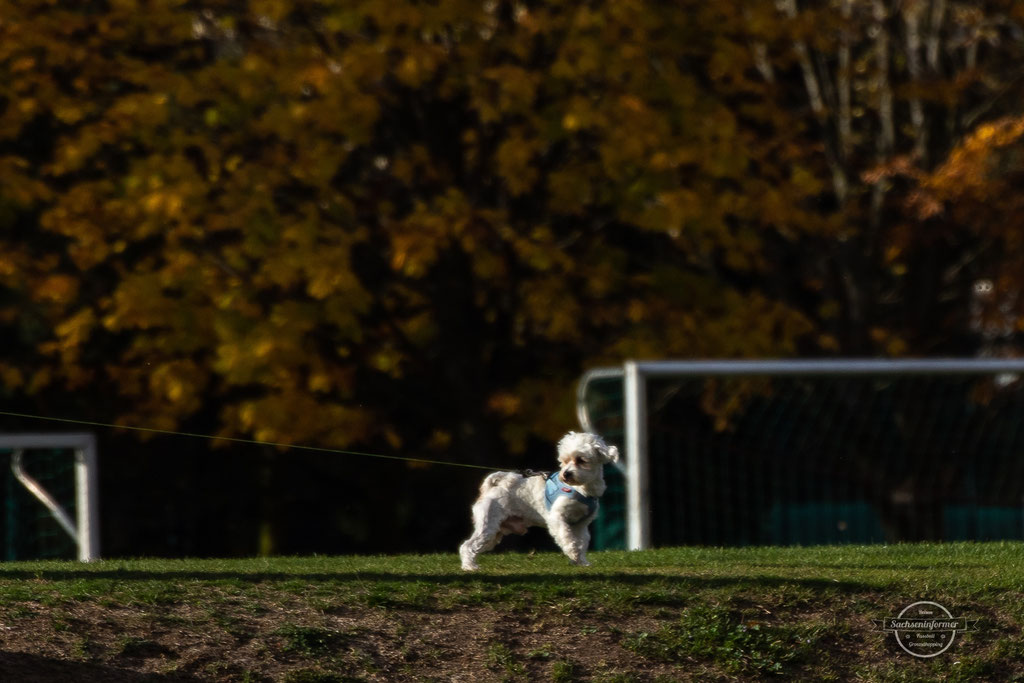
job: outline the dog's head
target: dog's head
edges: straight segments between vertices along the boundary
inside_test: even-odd
[[[603,473],[603,465],[607,463],[616,463],[620,460],[617,447],[607,445],[600,436],[590,433],[568,432],[558,444],[558,458],[560,465],[560,476],[565,483],[578,488],[591,490],[583,491],[589,495],[599,496],[604,492]]]

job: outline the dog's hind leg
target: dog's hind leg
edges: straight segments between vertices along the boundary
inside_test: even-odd
[[[488,496],[483,496],[473,505],[474,532],[460,547],[460,556],[463,570],[472,571],[479,568],[476,559],[479,554],[491,550],[499,543],[502,538],[503,507],[500,501]]]

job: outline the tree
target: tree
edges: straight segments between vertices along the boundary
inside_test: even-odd
[[[963,134],[1017,106],[1019,10],[993,2],[975,9],[948,2],[797,4],[594,2],[573,5],[509,0],[333,4],[312,1],[52,3],[2,3],[0,31],[0,321],[9,348],[0,365],[4,385],[20,399],[137,425],[200,428],[263,440],[343,447],[353,444],[486,464],[552,440],[571,425],[571,385],[585,365],[656,356],[723,357],[959,350],[950,316],[963,302],[963,268],[947,281],[973,234],[937,243],[922,229],[910,198]],[[116,396],[112,409],[89,399]]]
[[[576,9],[496,3],[398,4],[383,11],[374,2],[338,10],[319,5],[264,2],[246,8],[157,6],[142,19],[132,6],[11,9],[5,35],[5,193],[21,221],[36,221],[48,234],[21,247],[38,251],[9,261],[8,287],[31,296],[49,336],[27,350],[36,361],[5,368],[25,385],[108,383],[125,399],[124,421],[168,427],[216,405],[225,433],[248,433],[260,439],[343,445],[373,439],[445,446],[490,412],[510,421],[507,435],[519,448],[530,429],[550,436],[565,427],[565,390],[583,360],[624,354],[784,352],[807,326],[802,317],[753,289],[716,286],[717,250],[736,272],[768,271],[755,229],[737,222],[777,198],[760,179],[760,198],[739,202],[739,192],[705,206],[700,197],[742,182],[751,162],[727,108],[682,68],[678,39],[693,39],[694,60],[710,46],[692,17],[639,3]],[[444,397],[449,418],[436,413],[438,394]],[[52,142],[23,150],[26,137]],[[602,49],[618,38],[621,55]]]
[[[751,15],[753,49],[764,83],[782,95],[781,104],[796,102],[807,112],[802,148],[816,150],[812,177],[830,180],[820,204],[823,217],[834,219],[835,232],[826,239],[794,245],[786,251],[802,252],[801,288],[819,310],[802,309],[836,340],[837,349],[848,354],[970,354],[978,343],[964,334],[974,281],[988,276],[992,264],[979,259],[977,235],[958,229],[936,231],[928,216],[914,207],[918,181],[946,163],[955,147],[986,121],[1021,110],[1021,10],[1010,2],[962,3],[933,0],[902,2],[844,0],[798,6],[795,0],[781,0],[775,6],[785,19],[780,25],[769,7]]]

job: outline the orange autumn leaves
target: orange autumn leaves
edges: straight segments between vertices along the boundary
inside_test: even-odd
[[[950,331],[907,328],[893,304],[916,276],[913,257],[933,233],[969,227],[977,238],[1019,243],[1013,185],[1019,136],[1006,110],[1019,101],[1012,81],[1019,47],[1003,39],[1022,18],[995,2],[967,15],[955,7],[935,18],[937,34],[976,42],[939,44],[941,70],[909,74],[913,49],[930,65],[928,23],[916,48],[895,30],[881,54],[875,6],[846,3],[751,11],[743,2],[666,4],[630,0],[584,4],[489,1],[317,3],[271,0],[245,3],[119,2],[97,7],[43,2],[0,2],[0,324],[8,345],[0,369],[7,396],[34,399],[69,391],[115,396],[120,419],[170,428],[209,415],[225,433],[339,446],[366,440],[449,449],[468,422],[499,430],[515,449],[531,435],[555,437],[570,419],[571,384],[584,366],[635,357],[777,356],[806,352],[866,353],[934,348]],[[891,25],[912,26],[916,16],[879,1]],[[1011,272],[992,247],[974,268]],[[892,115],[892,147],[880,146]],[[897,158],[908,159],[907,173],[891,170]],[[964,116],[992,100],[981,119]]]

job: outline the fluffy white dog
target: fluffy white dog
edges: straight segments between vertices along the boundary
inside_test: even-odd
[[[481,553],[491,550],[508,534],[525,534],[530,526],[545,526],[558,545],[574,564],[587,566],[586,552],[590,540],[589,525],[597,514],[599,497],[604,493],[603,464],[619,462],[618,448],[608,445],[596,434],[570,432],[558,443],[558,459],[561,469],[549,475],[511,472],[498,472],[488,475],[482,483],[480,494],[472,509],[474,532],[460,547],[462,569],[469,571],[478,569],[476,558]]]

